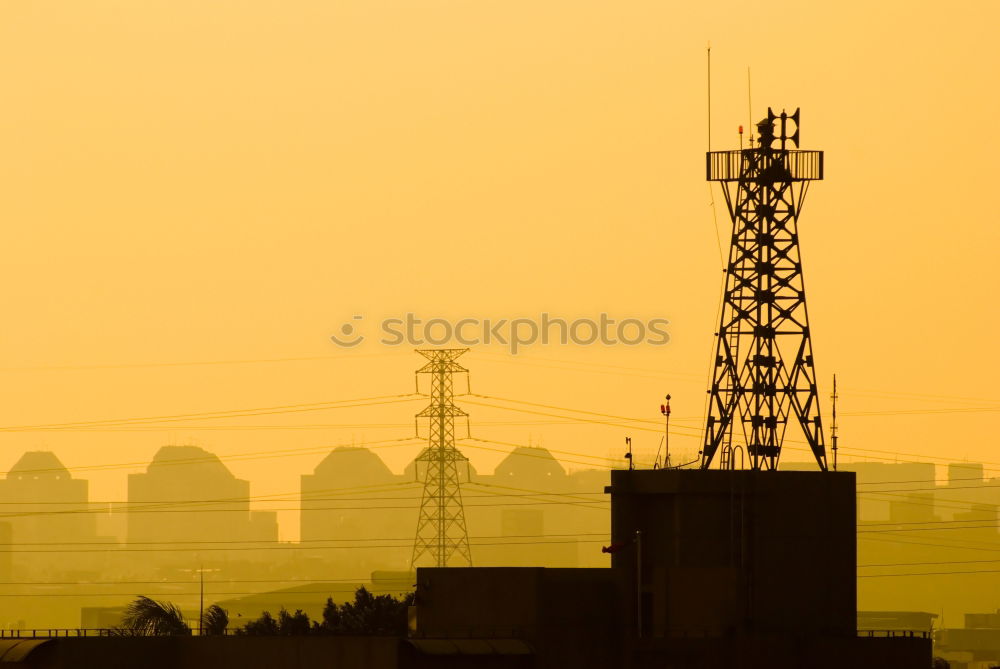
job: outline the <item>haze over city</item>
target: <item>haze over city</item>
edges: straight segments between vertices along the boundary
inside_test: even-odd
[[[839,463],[870,484],[922,481],[932,490],[963,478],[999,479],[995,268],[1000,226],[990,202],[996,176],[1000,8],[986,1],[933,7],[901,2],[817,4],[538,2],[142,2],[42,2],[0,6],[0,192],[4,230],[0,269],[0,468],[10,482],[25,452],[51,452],[74,479],[86,479],[88,503],[114,509],[135,501],[129,487],[157,456],[218,458],[243,500],[240,541],[303,542],[305,483],[339,447],[368,447],[387,467],[366,461],[375,485],[401,485],[414,499],[405,519],[386,512],[380,539],[413,535],[421,486],[411,464],[427,445],[426,427],[416,433],[414,416],[428,405],[429,383],[413,376],[427,361],[414,348],[463,347],[456,339],[426,341],[442,324],[475,319],[467,331],[482,336],[484,321],[628,321],[645,335],[636,342],[476,342],[459,361],[470,373],[455,383],[455,403],[470,415],[456,429],[474,481],[497,486],[516,449],[545,449],[543,469],[524,465],[515,476],[557,475],[560,493],[591,495],[594,516],[491,515],[471,536],[553,533],[563,524],[584,537],[571,556],[559,545],[496,558],[495,564],[606,568],[609,470],[627,468],[626,436],[638,467],[651,467],[664,445],[661,405],[669,393],[671,463],[697,462],[704,443],[707,399],[732,224],[719,188],[705,182],[705,151],[740,150],[767,111],[801,111],[801,148],[824,151],[824,180],[810,187],[799,228],[820,411],[829,434],[833,374],[838,380]],[[950,491],[920,513],[861,502],[861,522],[990,519],[991,493]],[[354,578],[376,569],[406,571],[411,543],[396,541],[394,557],[327,567],[284,561],[288,579]],[[978,593],[922,606],[957,626],[965,613],[1000,610],[977,595],[996,579],[985,573],[933,585]],[[439,323],[424,342],[380,342],[386,318]],[[860,587],[859,601],[908,608],[903,581]],[[814,465],[806,441],[789,431],[781,462]],[[938,555],[879,553],[886,562],[973,559],[978,553]],[[75,565],[51,569],[114,579],[116,566]],[[85,531],[127,542],[124,519]],[[28,624],[73,626],[73,604],[48,621],[36,616]],[[878,479],[870,463],[913,465]],[[153,567],[136,557],[121,574]]]

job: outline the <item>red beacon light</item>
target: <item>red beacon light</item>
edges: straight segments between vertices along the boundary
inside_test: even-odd
[[[742,135],[743,133],[743,126],[741,125],[739,125],[738,130],[739,134]]]

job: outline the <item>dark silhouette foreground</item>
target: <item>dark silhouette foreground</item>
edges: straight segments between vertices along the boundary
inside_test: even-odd
[[[235,630],[236,635],[248,636],[343,635],[354,635],[405,636],[407,628],[407,608],[412,605],[414,598],[412,592],[399,599],[389,594],[374,595],[362,586],[356,590],[354,600],[338,605],[328,598],[322,614],[322,621],[311,621],[306,613],[300,610],[290,613],[282,608],[277,617],[266,611],[258,618],[247,623],[243,628]]]
[[[123,613],[121,625],[116,629],[116,633],[121,636],[165,636],[190,635],[191,631],[188,625],[184,622],[182,613],[178,607],[172,603],[157,601],[145,596],[139,596],[136,600],[129,604]]]

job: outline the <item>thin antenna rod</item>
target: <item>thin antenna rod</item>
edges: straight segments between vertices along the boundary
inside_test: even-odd
[[[751,148],[753,144],[753,127],[754,129],[753,120],[752,106],[751,91],[751,77],[750,68],[748,65],[747,70],[747,79],[748,101],[748,119],[749,137]]]
[[[664,449],[665,455],[665,468],[670,468],[669,434],[669,422],[671,413],[670,400],[672,395],[668,394],[665,397],[666,401],[665,405],[661,405],[661,412],[665,419]]]
[[[837,444],[838,438],[837,415],[837,399],[838,401],[836,374],[833,376],[832,411],[832,416],[831,437],[833,457],[833,470],[837,471]]]
[[[708,151],[711,152],[711,46],[709,41],[707,48],[707,121]]]

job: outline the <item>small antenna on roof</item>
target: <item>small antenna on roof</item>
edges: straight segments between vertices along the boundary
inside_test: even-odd
[[[707,47],[707,125],[708,151],[711,152],[711,45],[709,40]]]
[[[665,404],[660,404],[660,410],[665,419],[664,446],[664,468],[670,468],[669,435],[669,423],[671,411],[670,403],[671,395],[667,394],[665,397]]]
[[[832,414],[831,437],[833,457],[833,470],[837,470],[838,431],[837,420],[837,402],[838,398],[837,389],[836,374],[833,375],[833,391],[831,396],[832,402]]]

